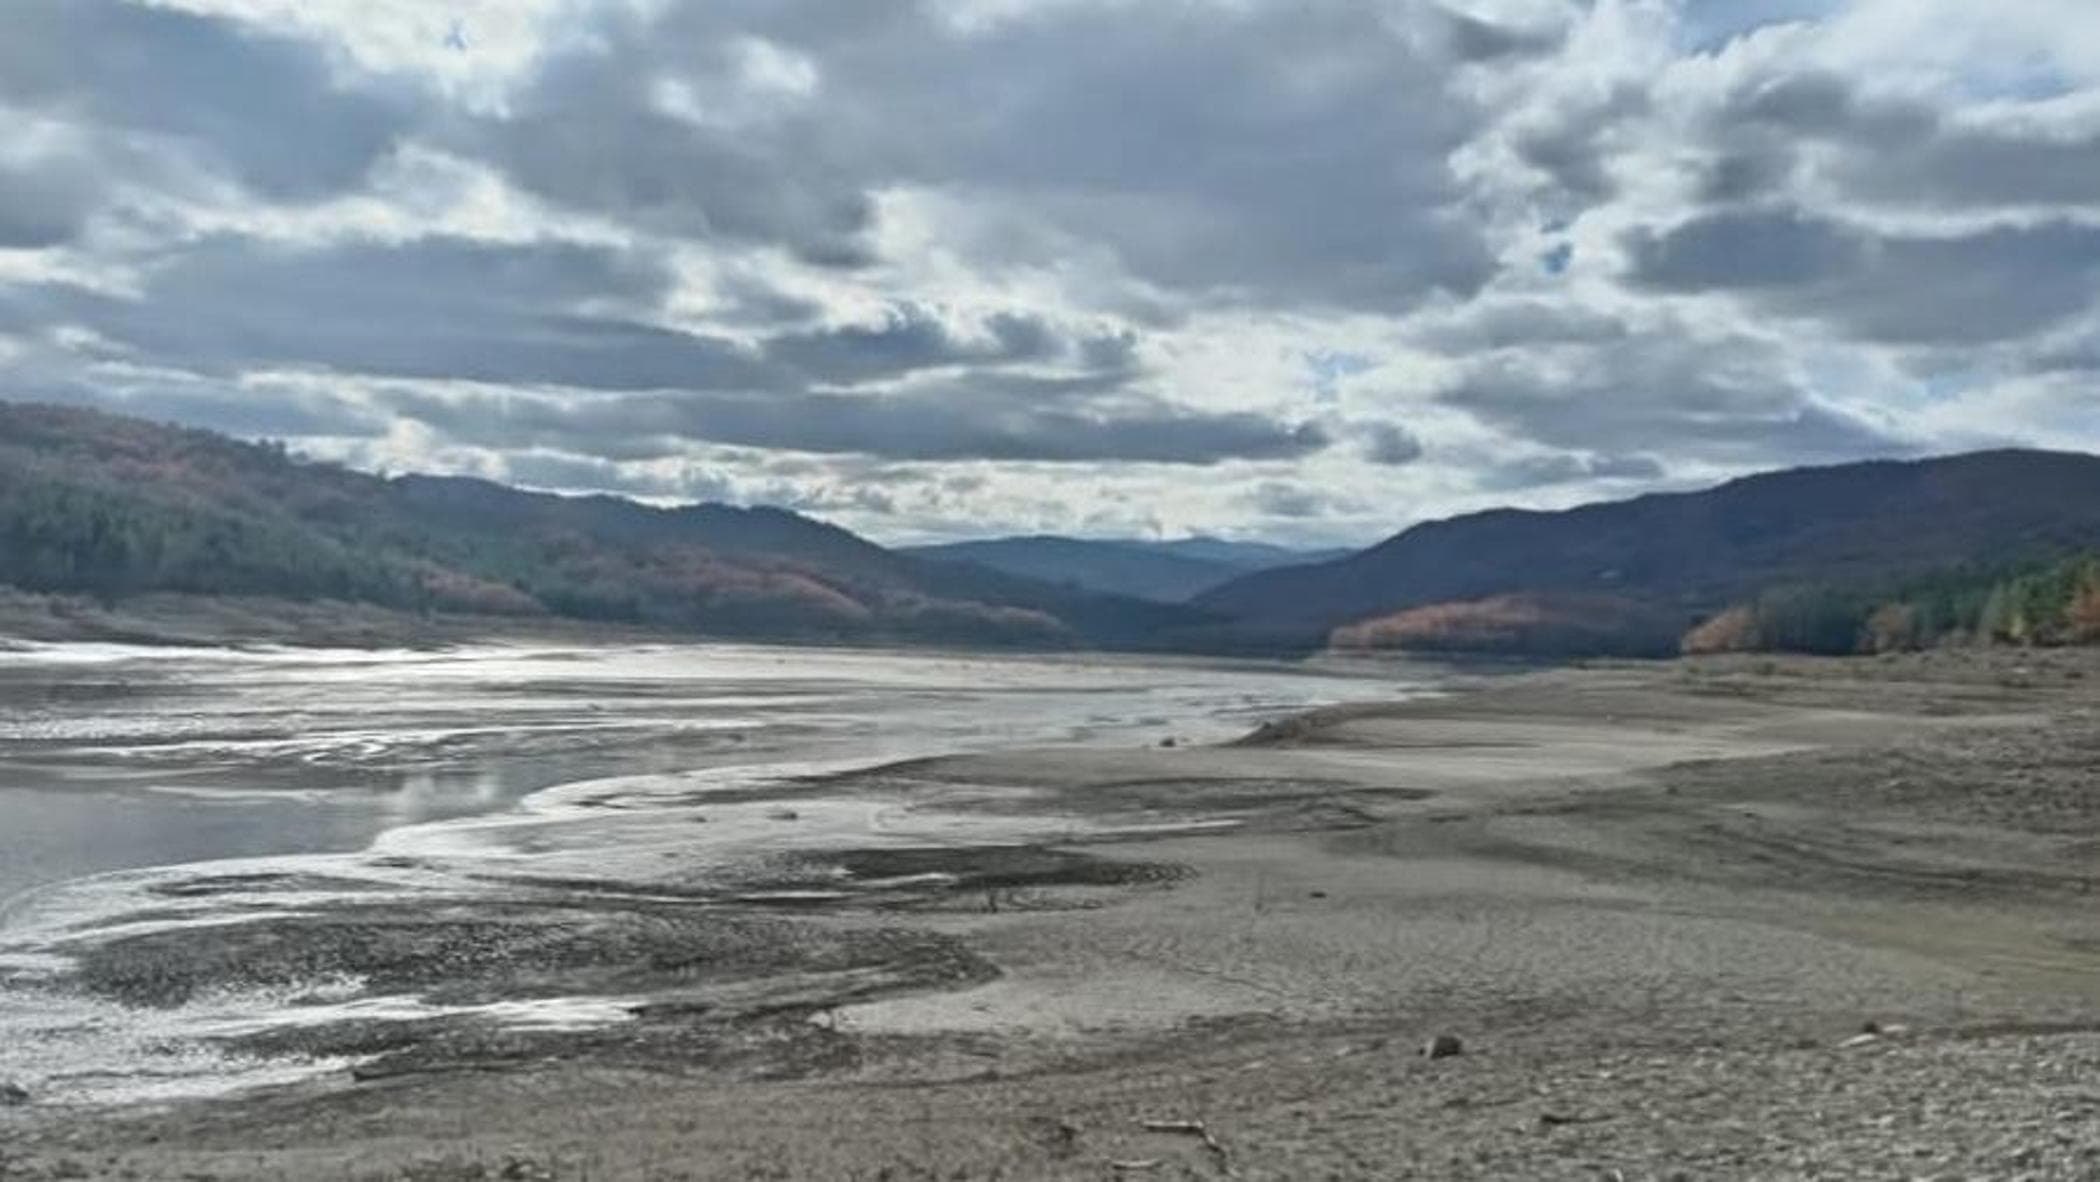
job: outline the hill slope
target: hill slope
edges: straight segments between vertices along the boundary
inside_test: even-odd
[[[1762,474],[1694,493],[1652,495],[1558,512],[1499,510],[1419,525],[1361,553],[1331,563],[1253,574],[1196,597],[1195,604],[1233,616],[1242,632],[1291,643],[1318,643],[1334,628],[1415,608],[1514,595],[1609,595],[1650,611],[1653,635],[1679,630],[1729,604],[1778,588],[1799,585],[1870,586],[1965,564],[2004,562],[2100,544],[2100,456],[2036,451],[2003,450],[1916,461],[1882,461]]]
[[[67,408],[0,403],[0,582],[27,590],[118,597],[158,592],[339,599],[405,610],[557,616],[673,627],[714,635],[801,639],[1142,647],[1204,618],[1189,610],[1099,595],[893,553],[844,530],[782,510],[711,505],[659,508],[611,497],[563,498],[471,479],[411,476],[389,480],[202,432]]]
[[[1221,563],[1249,571],[1335,560],[1352,553],[1349,548],[1300,549],[1264,543],[1232,541],[1203,535],[1167,541],[1126,542],[1157,553]]]
[[[1136,540],[1091,540],[1045,535],[993,539],[911,548],[903,552],[937,561],[969,563],[1016,575],[1100,592],[1177,603],[1252,571],[1334,557],[1336,552],[1299,552],[1280,547],[1199,537],[1162,543]]]

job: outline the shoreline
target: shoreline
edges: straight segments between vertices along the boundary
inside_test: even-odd
[[[1369,686],[1381,678],[1437,676],[1430,663],[1368,671],[1263,662],[1107,653],[1039,654],[850,646],[796,647],[729,642],[682,643],[660,638],[567,645],[551,638],[513,638],[423,650],[295,647],[227,648],[38,643],[0,652],[0,708],[19,712],[0,763],[0,791],[12,818],[55,850],[76,850],[86,858],[75,871],[34,843],[0,841],[0,907],[13,892],[98,874],[233,857],[357,852],[390,828],[467,815],[501,813],[529,794],[628,765],[619,752],[549,761],[544,751],[498,743],[465,762],[453,751],[410,752],[400,766],[371,767],[324,750],[330,731],[356,728],[361,718],[313,717],[314,735],[265,733],[251,716],[235,710],[184,733],[200,752],[191,760],[173,743],[164,755],[148,750],[160,738],[130,719],[116,732],[78,731],[94,710],[166,711],[179,720],[197,707],[196,694],[226,694],[228,684],[263,677],[304,695],[303,677],[339,684],[361,677],[443,677],[445,668],[503,663],[491,680],[525,669],[550,693],[579,696],[569,716],[515,719],[449,711],[434,702],[408,725],[462,738],[512,725],[601,725],[640,700],[620,685],[602,702],[557,679],[592,677],[592,663],[608,655],[706,666],[714,660],[803,663],[848,678],[858,667],[896,662],[929,670],[956,664],[990,671],[1132,669],[1256,675],[1275,673]],[[755,739],[762,720],[735,714],[678,722],[688,748],[655,761],[677,770],[774,761]],[[163,835],[143,859],[125,846],[148,829]],[[491,764],[502,767],[501,784],[471,784]],[[236,826],[223,815],[242,806],[259,816]],[[114,842],[97,839],[94,826],[115,822]],[[319,764],[294,757],[303,745],[326,757]],[[453,780],[466,798],[445,800],[443,785]],[[224,761],[214,762],[211,741],[224,741]],[[427,762],[440,770],[418,780],[415,769]],[[708,747],[706,727],[715,727],[722,741]],[[107,818],[92,812],[95,801],[106,801]]]
[[[1115,1160],[1160,1160],[1167,1176],[1215,1176],[1225,1155],[1239,1176],[1560,1177],[1567,1153],[1636,1175],[1756,1176],[1902,1159],[1927,1172],[1994,1172],[2004,1122],[2056,1121],[2062,1089],[1981,1088],[1988,1080],[2073,1078],[2099,1061],[2100,921],[2092,909],[2100,800],[2085,784],[2100,747],[2100,658],[2058,652],[1838,662],[1786,658],[1594,667],[1475,680],[1448,697],[1316,711],[1226,746],[1011,750],[921,759],[604,817],[600,845],[624,857],[489,883],[501,896],[406,904],[375,895],[308,919],[270,914],[313,883],[193,883],[257,909],[238,939],[113,941],[87,980],[102,996],[142,1005],[324,963],[440,1009],[410,1022],[352,1017],[244,1049],[362,1058],[354,1070],[243,1100],[39,1120],[35,1104],[10,1113],[22,1177],[54,1176],[69,1152],[95,1170],[244,1177],[761,1177],[767,1161],[795,1176],[1101,1176]],[[740,834],[790,812],[810,839],[778,839],[741,865],[680,863],[679,808]],[[2099,1160],[2100,1122],[2027,1147],[2035,1177],[2067,1177]],[[1208,1122],[1226,1150],[1132,1126],[1137,1111]],[[874,843],[824,833],[829,810],[894,818]],[[1945,1099],[1938,1123],[1874,1125],[1908,1094]],[[621,1017],[595,1026],[560,1007],[578,997],[619,998]],[[1447,1062],[1412,1053],[1431,1034],[1461,1037],[1467,1053]],[[484,1023],[491,1006],[539,1006],[535,1024]]]

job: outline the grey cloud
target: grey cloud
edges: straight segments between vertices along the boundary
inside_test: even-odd
[[[1747,210],[1702,215],[1660,234],[1638,232],[1628,243],[1633,281],[1659,290],[1744,292],[1780,314],[1819,319],[1854,337],[1899,344],[1979,343],[2030,336],[2100,303],[2100,227],[2069,221],[1996,225],[1964,234],[1939,236],[1882,234],[1789,210]]]
[[[1766,143],[1731,149],[1709,161],[1700,185],[1700,197],[1707,202],[1718,203],[1746,202],[1766,198],[1783,191],[1796,166],[1796,153],[1788,144]]]
[[[2100,373],[2100,325],[2089,324],[2051,342],[2026,360],[2024,367],[2026,372],[2040,375]]]
[[[1410,329],[1415,340],[1431,349],[1456,354],[1555,344],[1604,342],[1625,337],[1629,331],[1620,319],[1576,304],[1539,298],[1517,297],[1513,298],[1485,298],[1440,315],[1418,319]]]
[[[561,242],[502,244],[441,238],[292,249],[229,236],[196,245],[151,271],[144,299],[128,299],[63,286],[0,289],[0,325],[32,331],[70,324],[94,330],[101,350],[224,379],[261,369],[326,370],[366,379],[459,381],[574,390],[569,395],[449,400],[403,387],[380,392],[382,410],[423,420],[462,441],[578,451],[617,461],[675,454],[687,441],[904,458],[1069,461],[1100,459],[1198,464],[1236,457],[1289,458],[1327,445],[1322,431],[1255,416],[1193,413],[1135,393],[1134,339],[1122,334],[1070,336],[1038,316],[1002,313],[960,330],[921,308],[906,308],[880,326],[783,333],[753,346],[648,322],[669,281],[661,268],[626,251]],[[888,395],[820,392],[907,378],[921,370],[945,371]],[[654,391],[660,395],[626,400],[592,396],[589,391]]]
[[[1138,337],[1134,332],[1123,331],[1086,337],[1080,344],[1080,360],[1084,367],[1091,370],[1107,372],[1131,372],[1138,367]]]
[[[729,325],[776,328],[785,324],[804,323],[817,319],[824,310],[818,302],[781,290],[762,279],[744,274],[732,274],[716,280],[717,294],[726,301],[726,305],[713,311],[713,319]]]
[[[465,146],[496,161],[520,187],[556,202],[601,213],[660,233],[721,241],[784,245],[807,261],[848,268],[870,262],[863,236],[872,219],[872,202],[857,179],[823,160],[820,145],[803,143],[799,133],[777,143],[758,133],[705,129],[651,108],[647,88],[654,70],[645,62],[605,60],[595,55],[560,65],[516,103],[517,110],[506,118],[486,120],[472,130]]]
[[[719,242],[782,247],[807,262],[846,269],[871,264],[872,190],[894,178],[895,167],[883,165],[876,136],[922,140],[938,125],[891,127],[863,104],[883,95],[843,96],[833,74],[846,63],[866,62],[877,88],[908,87],[941,49],[933,18],[916,7],[821,0],[712,0],[649,6],[599,6],[587,24],[544,57],[536,74],[507,101],[503,114],[456,121],[443,136],[449,147],[495,162],[516,184],[552,202],[605,215],[657,233]],[[822,101],[802,105],[790,95],[769,95],[746,75],[754,40],[819,59]],[[666,87],[681,86],[699,110],[666,109]],[[938,113],[944,122],[976,107],[967,103]]]
[[[1424,446],[1418,436],[1400,425],[1382,422],[1369,424],[1362,430],[1364,458],[1375,464],[1386,466],[1399,466],[1414,462],[1424,454]]]
[[[2066,132],[2035,130],[2022,135],[2005,128],[1941,126],[1935,135],[1881,143],[1878,150],[1840,164],[1839,174],[1850,191],[1878,201],[1896,204],[1934,203],[1955,206],[2092,205],[2100,202],[2100,128]]]
[[[1937,344],[1980,343],[2027,336],[2100,304],[2100,227],[2071,222],[2050,222],[2032,225],[2003,225],[1961,236],[1890,238],[1879,243],[1870,264],[1837,291],[1811,294],[1814,307],[1862,337],[1900,343]]]
[[[1614,131],[1647,110],[1651,102],[1646,92],[1638,87],[1621,85],[1596,101],[1570,105],[1557,111],[1549,123],[1519,130],[1513,144],[1519,159],[1547,175],[1577,205],[1589,205],[1611,197],[1617,186],[1610,174],[1608,140]]]
[[[1519,440],[1556,450],[1606,456],[1654,453],[1741,466],[1898,454],[1914,449],[1911,441],[1832,407],[1784,376],[1788,366],[1769,344],[1738,339],[1702,340],[1660,326],[1607,344],[1498,354],[1478,360],[1438,398]]]
[[[1129,370],[1097,370],[1058,374],[978,369],[957,374],[918,378],[909,388],[908,396],[921,401],[945,401],[958,406],[975,406],[982,410],[993,406],[1074,407],[1112,408],[1119,400],[1129,402],[1137,373]]]
[[[1020,134],[989,124],[972,125],[952,152],[962,183],[992,187],[1087,239],[1109,242],[1134,271],[1159,283],[1261,301],[1286,299],[1391,308],[1415,303],[1434,289],[1470,293],[1493,272],[1478,226],[1458,213],[1460,197],[1443,159],[1478,123],[1478,114],[1455,107],[1439,81],[1446,65],[1426,59],[1367,5],[1330,3],[1238,9],[1148,4],[1106,44],[1096,21],[1050,17],[1014,25],[1008,35],[969,47],[983,61],[983,77],[945,79],[948,87],[987,82],[1012,108]],[[968,102],[959,90],[939,102]]]
[[[1865,235],[1793,209],[1730,210],[1698,216],[1661,233],[1637,231],[1628,242],[1634,280],[1647,286],[1676,291],[1770,287],[1805,285],[1858,269],[1865,260]]]
[[[1715,118],[1713,131],[1722,144],[1754,145],[1769,158],[1803,142],[1823,143],[1835,149],[1822,159],[1826,179],[1849,197],[1888,205],[1980,209],[2029,206],[2080,207],[2100,203],[2100,122],[2087,115],[2047,115],[2029,112],[1963,118],[1918,98],[1870,95],[1851,79],[1811,71],[1756,80],[1729,97]]]
[[[9,367],[7,397],[86,407],[199,427],[248,438],[378,437],[387,431],[386,417],[370,405],[337,393],[264,384],[237,387],[208,377],[172,371],[139,372],[120,368],[86,368],[64,364],[45,354],[26,362],[18,360]]]
[[[1747,79],[1701,108],[1656,112],[1646,83],[1548,104],[1519,100],[1532,75],[1608,79],[1623,62],[1550,62],[1560,30],[1494,26],[1425,0],[1015,5],[964,22],[951,6],[836,0],[693,0],[576,7],[495,112],[457,107],[255,23],[115,0],[0,0],[0,115],[50,131],[34,154],[0,143],[0,249],[78,244],[65,261],[142,284],[137,300],[62,285],[0,285],[10,392],[44,390],[250,434],[369,438],[400,418],[425,423],[443,440],[504,450],[535,483],[681,495],[632,460],[687,456],[701,443],[815,459],[814,483],[858,462],[1204,463],[1294,459],[1337,445],[1378,464],[1414,461],[1422,443],[1398,423],[1307,424],[1178,404],[1145,363],[1180,353],[1172,333],[1254,308],[1294,332],[1328,311],[1373,312],[1348,326],[1439,353],[1458,376],[1439,396],[1512,440],[1517,459],[1480,469],[1503,484],[1660,478],[1660,456],[1739,466],[1902,452],[1902,431],[1842,410],[1800,376],[1830,337],[1896,347],[1868,357],[1940,381],[1969,353],[1975,373],[2017,374],[2085,365],[2091,350],[2065,327],[2100,309],[2100,128],[2077,102],[1974,108],[1746,54],[1678,80]],[[461,177],[488,166],[545,207],[591,215],[633,247],[437,238],[276,246],[110,209],[124,193],[198,190],[225,217],[227,191],[282,205],[356,192],[402,143]],[[1085,312],[960,313],[879,257],[881,200],[916,190],[937,198],[940,267],[962,270],[961,289],[1041,290]],[[1575,218],[1639,176],[1643,203],[1678,179],[1694,200],[1626,238],[1620,288],[1602,293],[1595,222]],[[866,273],[830,279],[895,308],[885,319],[839,325],[835,302],[792,295],[781,254]],[[722,287],[701,321],[688,314],[670,262],[703,251]],[[411,219],[449,208],[410,191],[429,177],[389,164],[383,200]],[[1757,23],[1730,5],[1686,0],[1694,36],[1726,36]],[[1259,511],[1333,513],[1305,486],[1279,481]],[[1784,346],[1727,334],[1731,314],[1784,325]],[[1581,243],[1583,264],[1560,278],[1531,261]],[[1692,331],[1663,321],[1683,296],[1708,295]],[[1472,105],[1491,79],[1518,121]],[[280,389],[255,376],[278,368],[314,377]]]
[[[1479,120],[1442,83],[1455,61],[1439,59],[1377,6],[1339,1],[1289,6],[1136,5],[1117,9],[1112,24],[1086,5],[1022,10],[963,31],[929,7],[727,2],[667,6],[648,16],[622,15],[554,61],[503,117],[460,128],[461,150],[485,152],[524,186],[553,200],[681,234],[768,243],[842,263],[865,262],[872,191],[893,185],[925,185],[1109,248],[1141,278],[1202,297],[1403,307],[1436,290],[1474,291],[1495,265],[1444,160]],[[741,68],[734,48],[750,35],[808,56],[817,77],[813,94],[778,98],[744,122],[710,123],[665,112],[656,98],[668,78],[699,94],[734,94]]]
[[[135,300],[59,288],[42,290],[43,313],[52,323],[81,322],[123,345],[171,364],[228,374],[261,367],[314,367],[377,376],[552,384],[618,389],[694,386],[766,386],[782,384],[776,371],[736,343],[583,309],[614,303],[640,314],[659,299],[668,279],[657,267],[615,250],[564,243],[501,244],[440,237],[396,244],[358,242],[302,251],[231,236],[194,245],[151,274],[144,298]]]
[[[1064,342],[1042,318],[1016,314],[999,314],[988,321],[983,342],[966,339],[926,308],[908,305],[892,309],[885,323],[873,327],[849,326],[778,335],[765,342],[766,357],[826,383],[859,384],[923,369],[962,364],[993,365],[1050,360],[1063,351]]]
[[[99,184],[80,160],[46,156],[40,159],[10,160],[0,156],[0,249],[31,249],[59,245],[76,237],[86,223]]]
[[[1500,24],[1459,12],[1446,10],[1442,14],[1446,36],[1456,57],[1465,62],[1497,62],[1508,58],[1533,56],[1553,50],[1563,42],[1564,32],[1557,28],[1535,28]]]
[[[1661,476],[1664,471],[1663,465],[1655,457],[1644,455],[1588,456],[1587,473],[1594,477],[1614,479],[1647,479]]]
[[[1277,481],[1267,481],[1257,486],[1249,499],[1255,510],[1267,516],[1291,519],[1308,519],[1327,515],[1331,506],[1331,500],[1322,492],[1299,485]]]
[[[1776,76],[1755,75],[1733,97],[1722,113],[1724,121],[1750,125],[1767,125],[1803,134],[1829,134],[1842,131],[1858,112],[1851,85],[1837,75],[1819,72],[1803,72]]]
[[[234,390],[217,383],[191,380],[178,382],[164,379],[125,391],[122,410],[155,418],[166,418],[242,437],[292,439],[321,437],[370,438],[384,435],[389,424],[369,406],[347,398],[323,392],[265,387]]]
[[[1656,480],[1666,474],[1663,465],[1651,455],[1604,455],[1564,452],[1552,452],[1495,463],[1481,471],[1478,483],[1482,489],[1494,491],[1512,491],[1580,481],[1621,479]]]
[[[193,368],[230,372],[263,367],[310,366],[373,376],[572,386],[605,390],[674,389],[796,390],[810,384],[857,385],[938,367],[983,367],[1086,360],[1122,365],[1132,345],[1119,337],[1071,340],[1041,317],[1009,312],[989,317],[975,333],[961,332],[924,308],[903,305],[884,324],[782,332],[753,345],[653,322],[671,281],[660,264],[624,249],[557,241],[502,243],[439,237],[396,243],[361,241],[300,250],[232,236],[191,245],[152,273],[141,301],[47,288],[48,319],[79,321],[142,353]],[[1097,369],[1115,386],[1132,371]]]
[[[319,47],[266,33],[228,18],[116,0],[0,0],[0,103],[82,124],[84,131],[155,137],[271,199],[306,200],[353,188],[398,141],[416,117],[413,95],[364,80],[340,79]]]
[[[387,398],[390,409],[465,442],[501,448],[554,447],[608,454],[608,448],[640,440],[693,440],[768,449],[877,456],[905,460],[1121,461],[1203,465],[1227,459],[1291,459],[1324,448],[1330,441],[1316,425],[1289,425],[1251,414],[1207,414],[1159,405],[1125,405],[1103,413],[1002,402],[958,402],[944,398],[806,393],[747,395],[696,392],[555,400],[522,396],[439,396],[396,391]]]

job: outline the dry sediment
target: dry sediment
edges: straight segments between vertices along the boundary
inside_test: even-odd
[[[89,957],[77,986],[137,1004],[169,1004],[228,979],[342,973],[437,1003],[598,994],[632,999],[633,1021],[597,1030],[504,1030],[453,1017],[423,1027],[328,1025],[253,1048],[369,1055],[360,1072],[257,1096],[146,1112],[6,1112],[0,1176],[388,1178],[1567,1177],[2100,1178],[2100,693],[2100,662],[2085,654],[1975,654],[1848,662],[1738,660],[1572,670],[1484,681],[1446,699],[1314,713],[1225,748],[1015,752],[927,761],[782,789],[782,795],[874,793],[1076,822],[1070,839],[1027,846],[824,850],[768,865],[757,881],[671,892],[664,883],[523,880],[512,903],[350,907],[233,927],[220,941],[120,938]],[[1426,1059],[1425,1039],[1459,1035],[1464,1054]]]

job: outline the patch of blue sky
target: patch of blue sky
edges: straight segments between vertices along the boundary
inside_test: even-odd
[[[1313,377],[1313,388],[1320,401],[1333,401],[1338,397],[1340,380],[1371,370],[1377,363],[1367,355],[1345,351],[1321,349],[1306,351],[1302,356]]]
[[[1683,0],[1679,25],[1679,48],[1691,52],[1709,52],[1738,37],[1768,25],[1820,20],[1842,8],[1841,0]]]

